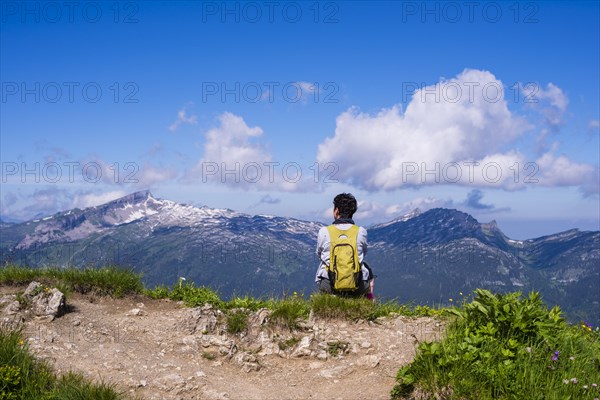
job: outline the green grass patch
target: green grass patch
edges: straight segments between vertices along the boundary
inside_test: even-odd
[[[248,319],[249,311],[245,309],[236,309],[230,310],[226,313],[226,329],[228,333],[233,334],[240,333],[246,331],[248,324]]]
[[[417,356],[411,364],[400,369],[397,375],[398,383],[392,391],[392,398],[409,398],[413,392],[425,393],[425,397],[456,399],[470,398],[483,400],[492,399],[594,399],[600,397],[600,332],[586,325],[580,326],[569,325],[562,317],[558,307],[548,310],[537,292],[524,299],[520,293],[494,294],[486,290],[477,289],[472,302],[451,310],[456,319],[447,328],[445,339],[440,342],[426,342],[419,345]]]
[[[68,373],[60,377],[56,376],[51,368],[44,362],[35,359],[29,352],[27,346],[24,342],[20,332],[0,327],[0,399],[12,400],[21,399],[31,400],[38,399],[46,400],[63,399],[97,399],[102,400],[123,399],[127,398],[112,386],[104,383],[96,384],[90,382],[81,375],[73,373]]]
[[[419,306],[413,307],[392,301],[380,302],[376,301],[374,302],[364,298],[350,298],[338,297],[326,294],[313,294],[310,299],[310,305],[315,317],[327,319],[370,320],[374,320],[378,318],[393,315],[400,315],[416,317],[423,316],[442,316],[447,314],[448,309],[437,309],[426,306]]]
[[[269,307],[272,311],[270,318],[270,322],[275,325],[286,327],[290,329],[297,329],[298,320],[307,319],[310,313],[310,304],[305,300],[303,298],[293,294],[291,297],[287,297],[280,300],[274,300],[270,302]]]
[[[229,315],[228,310],[242,309],[252,312],[265,308],[271,310],[270,321],[273,325],[296,329],[300,320],[307,319],[312,309],[315,317],[327,319],[369,320],[392,315],[421,316],[441,316],[447,313],[447,309],[437,309],[426,306],[418,306],[414,307],[397,303],[393,301],[381,302],[373,302],[364,298],[357,299],[353,298],[338,297],[327,294],[314,294],[307,300],[296,292],[281,299],[270,298],[266,299],[246,296],[237,296],[228,301],[222,300],[217,292],[210,288],[202,286],[196,287],[193,282],[188,282],[183,278],[171,288],[164,286],[158,286],[153,289],[145,290],[145,294],[152,298],[157,299],[167,298],[176,301],[183,301],[186,306],[193,307],[201,306],[207,303],[226,312],[228,318],[241,318],[241,316]]]
[[[234,309],[241,308],[246,309],[252,311],[257,311],[262,308],[269,308],[269,306],[273,300],[258,299],[248,296],[239,297],[241,296],[235,296],[230,300],[224,303],[223,307],[230,309]]]
[[[224,311],[236,309],[245,309],[251,312],[266,308],[272,311],[270,318],[272,324],[296,329],[298,320],[307,319],[312,309],[315,317],[331,319],[373,320],[379,317],[392,315],[423,316],[440,316],[444,310],[431,308],[426,306],[415,306],[403,305],[393,301],[381,302],[372,302],[366,299],[343,298],[325,294],[313,294],[308,300],[295,292],[280,299],[272,298],[255,298],[248,296],[236,296],[227,301],[221,299],[218,293],[209,287],[199,286],[182,278],[172,287],[161,285],[151,289],[145,289],[141,281],[141,274],[114,266],[99,268],[42,268],[38,269],[12,266],[0,268],[0,284],[13,285],[25,285],[36,279],[46,287],[56,287],[66,294],[73,292],[84,294],[88,293],[118,297],[134,294],[143,294],[154,299],[170,299],[174,301],[182,301],[187,307],[196,307],[208,304]]]
[[[150,297],[156,299],[167,298],[176,301],[183,301],[186,306],[191,307],[201,306],[207,303],[217,308],[224,308],[224,303],[220,298],[217,292],[207,287],[201,286],[197,288],[193,282],[188,282],[184,279],[182,277],[174,287],[170,289],[164,286],[159,286],[154,289],[146,290],[143,292]]]
[[[84,294],[89,293],[119,297],[126,295],[142,293],[143,285],[141,281],[141,275],[130,270],[119,268],[115,266],[100,268],[90,268],[80,269],[71,267],[67,268],[42,268],[38,269],[12,266],[0,268],[0,284],[13,285],[25,285],[34,280],[40,281],[43,285],[56,287],[64,293],[75,292]]]

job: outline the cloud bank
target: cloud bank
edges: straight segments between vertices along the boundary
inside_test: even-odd
[[[451,184],[482,188],[522,189],[529,185],[550,186],[579,186],[585,191],[593,190],[595,166],[575,162],[563,155],[557,155],[556,145],[533,161],[516,148],[515,142],[534,128],[522,117],[514,114],[507,106],[502,82],[488,71],[467,69],[452,79],[442,79],[439,83],[416,90],[405,111],[398,104],[372,115],[351,108],[337,117],[334,137],[327,137],[318,147],[317,163],[333,162],[339,166],[338,179],[361,189],[373,191],[441,184]],[[544,101],[550,103],[554,112],[546,115],[549,123],[558,124],[569,101],[558,86],[550,84],[540,92]]]

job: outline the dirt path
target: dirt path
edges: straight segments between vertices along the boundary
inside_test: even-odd
[[[113,383],[124,392],[145,399],[274,399],[388,399],[398,368],[413,359],[417,340],[431,340],[441,337],[442,325],[430,318],[385,318],[376,322],[308,321],[299,332],[272,328],[267,322],[268,312],[251,315],[251,327],[246,335],[227,335],[220,324],[218,312],[208,308],[189,309],[175,302],[133,298],[117,299],[73,295],[69,298],[70,312],[51,322],[33,318],[26,322],[25,333],[31,350],[39,357],[50,361],[59,373],[73,370],[81,372],[93,380]]]

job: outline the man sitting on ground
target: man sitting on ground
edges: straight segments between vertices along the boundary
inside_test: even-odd
[[[352,218],[357,209],[357,202],[354,196],[348,193],[342,193],[335,197],[333,203],[333,224],[319,230],[316,254],[321,261],[316,274],[317,287],[321,292],[354,297],[364,296],[372,299],[372,290],[373,276],[368,265],[362,261],[367,252],[367,232],[365,228],[355,225]]]

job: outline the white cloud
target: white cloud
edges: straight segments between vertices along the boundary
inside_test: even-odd
[[[125,196],[129,193],[122,190],[111,191],[102,193],[80,192],[75,194],[72,201],[70,208],[84,208],[96,206],[112,201]]]
[[[354,216],[354,220],[364,225],[375,223],[384,223],[409,213],[418,208],[422,212],[435,208],[450,208],[455,207],[454,202],[450,199],[442,199],[429,196],[415,198],[407,202],[395,204],[382,204],[376,201],[358,201],[358,210]],[[323,212],[323,215],[331,216],[332,211],[331,208]]]
[[[181,125],[186,124],[194,125],[197,124],[197,115],[188,115],[188,111],[186,107],[185,107],[178,111],[176,120],[169,127],[170,132],[175,132]]]
[[[563,155],[554,155],[554,149],[539,157],[535,164],[536,168],[539,168],[539,179],[535,176],[541,186],[573,186],[580,185],[583,187],[589,187],[590,182],[598,181],[598,168],[591,165],[574,162]]]
[[[525,104],[540,112],[545,118],[547,124],[553,128],[557,128],[563,124],[563,119],[569,103],[568,98],[561,88],[552,83],[548,83],[545,89],[539,84],[530,83],[526,85],[521,85],[521,90],[524,96],[523,100]]]
[[[150,187],[158,183],[173,179],[175,178],[177,174],[175,170],[171,167],[167,168],[163,168],[155,167],[149,164],[146,164],[140,169],[139,174],[135,174],[136,185],[143,187]]]
[[[303,81],[297,81],[295,82],[289,82],[282,86],[278,85],[272,87],[262,92],[261,101],[273,102],[279,93],[288,103],[301,103],[306,104],[309,99],[314,99],[316,103],[320,92],[320,90],[318,85],[314,83]]]
[[[34,191],[27,194],[10,192],[9,196],[5,195],[4,200],[9,199],[8,203],[4,202],[0,208],[0,213],[5,216],[18,220],[26,220],[48,216],[60,211],[65,211],[74,208],[83,208],[100,205],[124,196],[129,192],[122,190],[116,190],[112,191],[95,193],[87,190],[69,190],[62,187],[54,186],[48,186]],[[15,198],[19,201],[14,202]]]
[[[532,127],[523,118],[512,113],[507,106],[501,81],[488,71],[466,69],[456,77],[416,91],[403,113],[399,104],[372,115],[351,108],[337,117],[335,135],[326,139],[318,146],[317,159],[318,163],[333,162],[340,168],[335,178],[359,188],[369,190],[394,190],[399,188],[441,184],[456,184],[465,186],[502,188],[512,190],[525,188],[531,182],[524,180],[533,163],[520,151],[510,147]],[[589,177],[588,172],[592,166],[574,163],[565,157],[553,157],[548,152],[538,160],[539,174],[551,185],[582,185]],[[547,88],[541,91],[541,96],[560,112],[564,112],[568,104],[566,96],[556,85],[548,84]],[[559,173],[557,177],[551,178],[553,173]],[[587,173],[576,176],[579,171]]]
[[[305,191],[318,189],[317,184],[311,181],[312,171],[308,171],[308,166],[303,166],[295,162],[284,162],[274,161],[271,153],[265,144],[259,140],[263,137],[263,131],[259,126],[253,127],[248,126],[242,117],[229,112],[225,112],[218,117],[219,125],[206,133],[203,156],[194,167],[185,174],[186,180],[216,183],[220,183],[237,188],[248,189],[284,191]]]
[[[317,86],[313,83],[302,81],[298,82],[293,83],[297,88],[297,92],[293,95],[293,99],[299,98],[305,104],[312,95],[314,99],[314,96],[319,94],[319,90]]]
[[[566,111],[568,104],[568,99],[564,92],[559,87],[552,83],[548,83],[545,90],[544,89],[540,89],[537,95],[540,99],[548,100],[550,104],[558,110],[562,112]]]
[[[591,130],[599,130],[600,128],[600,120],[590,120],[588,124],[588,128]]]

